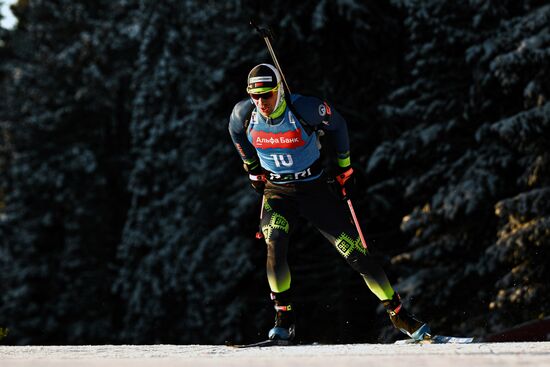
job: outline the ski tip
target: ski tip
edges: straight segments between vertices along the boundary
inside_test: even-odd
[[[457,337],[451,336],[433,335],[430,340],[434,344],[469,344],[473,342],[475,338],[471,337]]]
[[[417,344],[467,344],[474,343],[474,337],[459,337],[439,335],[433,335],[428,338],[421,340],[412,339],[397,340],[394,344],[400,345]]]

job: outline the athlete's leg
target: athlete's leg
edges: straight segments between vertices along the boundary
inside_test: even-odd
[[[318,179],[317,182],[308,184],[310,188],[306,198],[307,202],[300,206],[303,215],[315,225],[345,259],[352,268],[360,273],[368,287],[381,301],[392,299],[395,292],[382,268],[374,260],[363,246],[356,228],[350,216],[349,210],[345,203],[332,192],[324,181]]]
[[[301,207],[306,208],[305,214],[346,260],[353,268],[361,274],[368,287],[379,299],[387,310],[393,325],[414,339],[421,340],[431,332],[427,324],[417,319],[403,307],[399,297],[392,287],[384,271],[372,258],[363,246],[355,225],[350,218],[349,208],[342,200],[333,194],[324,182],[319,182],[311,192],[313,193]]]
[[[297,211],[295,203],[290,196],[292,189],[287,187],[278,187],[268,183],[264,192],[263,215],[261,223],[262,230],[267,246],[267,254],[266,271],[276,314],[274,327],[269,330],[268,337],[272,339],[292,340],[295,334],[295,317],[290,293],[291,275],[287,259],[289,238],[294,225]]]
[[[291,201],[284,193],[284,188],[278,188],[268,184],[265,191],[263,214],[261,225],[267,247],[267,258],[266,269],[269,285],[272,292],[280,293],[290,289],[291,275],[287,259],[289,239],[292,227],[296,217],[294,205]]]

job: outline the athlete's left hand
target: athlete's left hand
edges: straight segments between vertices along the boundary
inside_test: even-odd
[[[351,199],[355,195],[356,191],[356,180],[352,166],[341,168],[340,173],[336,177],[337,182],[340,184],[340,193],[343,200]]]
[[[264,190],[266,181],[265,173],[258,162],[254,162],[251,164],[244,164],[244,169],[249,175],[249,181],[252,187],[255,191],[261,195],[263,195]]]

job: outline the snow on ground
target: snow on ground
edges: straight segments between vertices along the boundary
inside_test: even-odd
[[[111,345],[91,346],[0,346],[0,367],[30,366],[35,367],[107,367],[111,366],[124,367],[143,367],[147,366],[164,367],[178,366],[221,367],[229,366],[242,367],[248,366],[261,367],[267,366],[280,367],[292,366],[301,367],[313,366],[318,367],[375,367],[379,366],[404,367],[420,366],[425,367],[480,367],[535,366],[546,367],[550,366],[550,342],[537,343],[484,343],[464,345],[398,345],[378,344],[322,345],[237,349],[231,347],[207,345],[145,345],[133,346],[127,345],[115,346]]]

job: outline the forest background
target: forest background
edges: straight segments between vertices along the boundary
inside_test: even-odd
[[[16,28],[0,30],[0,329],[9,331],[2,344],[204,343],[245,342],[264,338],[274,319],[265,272],[265,245],[255,240],[260,198],[250,187],[227,131],[228,118],[234,104],[245,97],[246,75],[255,64],[271,61],[263,42],[248,22],[251,17],[274,30],[276,52],[292,91],[326,98],[346,118],[350,133],[353,165],[359,173],[360,189],[354,204],[374,257],[382,264],[411,310],[442,334],[485,336],[524,322],[548,316],[550,270],[547,264],[550,242],[550,4],[535,0],[463,1],[441,0],[306,1],[80,0],[20,0],[10,8],[19,19]],[[294,235],[290,253],[299,342],[390,342],[400,336],[362,280],[312,227],[306,225]]]

